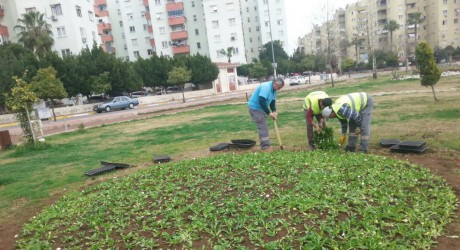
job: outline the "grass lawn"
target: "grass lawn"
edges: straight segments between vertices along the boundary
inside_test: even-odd
[[[450,204],[456,200],[443,181],[416,167],[403,163],[372,156],[334,154],[323,166],[320,162],[322,152],[306,153],[306,139],[302,103],[307,91],[301,91],[280,93],[278,104],[280,115],[278,123],[285,146],[292,153],[267,155],[251,153],[236,156],[230,155],[207,158],[216,155],[208,150],[210,146],[233,139],[247,138],[257,140],[255,126],[251,121],[245,104],[224,105],[93,128],[48,137],[46,146],[33,150],[20,147],[0,152],[0,224],[11,216],[20,217],[22,212],[32,206],[41,206],[52,197],[71,193],[26,226],[20,238],[24,247],[35,239],[37,244],[51,244],[56,247],[84,244],[95,244],[103,248],[117,247],[128,248],[130,243],[143,241],[146,246],[165,247],[190,246],[205,238],[211,242],[201,242],[201,246],[221,246],[225,248],[239,246],[271,248],[269,243],[284,238],[275,248],[315,241],[328,247],[346,248],[343,242],[367,238],[368,232],[361,231],[370,226],[378,234],[364,242],[355,242],[370,247],[381,242],[387,247],[405,243],[416,248],[425,248],[431,244],[433,237],[441,233],[439,226],[448,222],[451,211],[448,207],[430,207],[437,202],[411,202],[423,197]],[[441,79],[435,88],[441,90],[437,95],[440,101],[435,103],[431,91],[420,93],[399,93],[406,90],[427,90],[416,80],[396,81],[386,79],[338,85],[334,88],[319,86],[313,90],[324,90],[333,96],[356,91],[366,91],[374,95],[374,110],[372,123],[371,150],[379,147],[379,138],[395,138],[427,141],[431,148],[456,152],[460,151],[460,123],[459,77],[450,77]],[[83,172],[99,167],[100,161],[123,162],[137,167],[93,178],[85,178]],[[198,158],[198,160],[151,166],[152,154],[169,154],[175,160]],[[246,209],[259,207],[265,199],[252,199],[257,191],[279,197],[262,209],[241,213],[243,204]],[[420,181],[416,183],[398,181],[398,188],[383,180],[389,175],[386,171],[401,173],[398,178],[412,177]],[[400,210],[387,214],[380,211],[389,204],[388,196],[394,196],[401,209],[408,208],[403,217]],[[237,242],[228,240],[214,241],[221,234],[239,236],[244,230],[254,235]],[[350,168],[355,169],[355,174],[361,176],[371,175],[377,181],[367,182],[359,189],[358,177],[344,174]],[[326,236],[346,228],[354,238],[325,240]],[[187,197],[203,189],[209,192],[209,205],[205,201],[206,196],[197,199],[197,203],[187,201]],[[337,196],[327,197],[325,191],[342,195],[350,187],[354,188],[345,206]],[[70,192],[121,175],[130,175],[118,181],[110,181],[78,193]],[[414,231],[411,216],[426,216],[426,225]],[[57,230],[67,233],[58,242],[53,232],[47,240],[45,232]],[[238,219],[247,221],[235,232],[222,231],[236,225]],[[110,206],[114,221],[104,219],[104,206]],[[134,235],[127,232],[130,227],[137,230],[151,232],[147,235]],[[292,184],[285,183],[287,188],[278,188],[287,172]],[[417,191],[408,193],[399,200],[399,188]],[[339,121],[332,121],[328,123],[339,134]],[[316,170],[314,176],[306,172],[307,164]],[[226,193],[222,181],[226,179],[231,190]],[[377,193],[384,188],[391,190],[391,194]],[[223,220],[234,212],[235,220]],[[102,228],[105,235],[92,234]],[[343,220],[338,224],[331,223],[341,216]],[[369,211],[369,218],[362,214],[367,207]],[[219,211],[233,205],[235,210]],[[354,166],[352,162],[362,162],[362,167]],[[275,134],[271,132],[272,142],[276,145]],[[81,218],[81,225],[70,218]],[[290,211],[289,200],[297,212]],[[156,224],[163,230],[153,232]],[[389,233],[377,232],[390,227]],[[373,163],[365,163],[363,157],[367,157]],[[146,206],[145,200],[157,202]],[[175,207],[161,214],[157,211]],[[420,239],[420,234],[427,234],[426,239]],[[102,236],[113,240],[100,241]],[[311,230],[311,235],[299,232]],[[191,223],[196,216],[198,225]],[[204,206],[195,213],[196,206]],[[295,215],[301,217],[294,224]],[[87,213],[96,209],[94,216]],[[342,158],[351,165],[342,164]],[[325,204],[316,204],[323,198]],[[320,169],[330,169],[326,174]],[[245,190],[239,185],[249,185]],[[249,220],[249,214],[257,217]],[[368,197],[375,197],[371,203]],[[208,215],[213,217],[200,220]]]

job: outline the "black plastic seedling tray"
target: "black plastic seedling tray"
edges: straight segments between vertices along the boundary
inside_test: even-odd
[[[167,155],[154,155],[153,157],[153,161],[157,163],[163,163],[171,161],[171,157]]]
[[[252,140],[244,139],[234,139],[236,140],[231,140],[232,144],[231,145],[232,147],[241,148],[250,148],[256,144],[256,142]]]
[[[103,174],[112,171],[116,170],[116,166],[112,165],[107,165],[100,168],[92,170],[85,172],[85,175],[88,176],[93,176]]]
[[[116,169],[122,169],[129,168],[130,166],[129,164],[119,163],[113,163],[109,162],[101,161],[101,165],[106,166],[115,166]]]
[[[398,144],[400,148],[407,149],[420,149],[426,146],[426,142],[420,141],[403,141]]]
[[[393,146],[390,149],[391,152],[404,153],[418,153],[416,154],[424,153],[428,148],[428,146],[426,145],[421,146],[423,147],[417,148],[400,148],[402,147],[398,144]]]
[[[395,145],[400,143],[400,140],[398,139],[380,139],[380,145],[383,147],[391,147]]]
[[[228,149],[230,145],[230,143],[220,143],[214,146],[210,147],[210,151],[222,151]]]

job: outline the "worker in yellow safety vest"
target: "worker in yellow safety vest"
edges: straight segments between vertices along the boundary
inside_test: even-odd
[[[326,93],[322,91],[314,91],[307,95],[303,104],[304,111],[306,123],[307,138],[308,144],[311,150],[317,149],[313,141],[314,136],[313,131],[313,127],[318,132],[326,126],[325,121],[321,114],[323,109],[328,106],[332,106],[332,101]],[[317,125],[313,120],[313,117],[315,117],[317,121]]]
[[[373,109],[373,98],[368,93],[361,92],[344,95],[335,100],[331,107],[327,107],[323,109],[322,114],[325,119],[332,118],[338,118],[341,123],[342,133],[339,142],[342,146],[346,139],[346,133],[349,126],[349,131],[348,144],[345,149],[346,151],[353,152],[356,150],[356,146],[358,139],[358,137],[361,133],[361,139],[359,151],[367,153],[368,151],[370,136],[370,131],[371,117]]]

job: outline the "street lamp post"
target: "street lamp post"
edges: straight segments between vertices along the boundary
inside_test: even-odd
[[[272,57],[272,65],[274,72],[274,79],[276,79],[276,71],[277,65],[275,59],[274,52],[274,48],[272,34],[271,13],[270,15],[270,6],[269,2],[271,1],[267,1],[268,13],[270,28],[270,39],[271,43]]]

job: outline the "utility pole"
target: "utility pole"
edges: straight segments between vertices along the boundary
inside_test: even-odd
[[[277,75],[276,73],[277,63],[276,65],[274,53],[274,48],[272,34],[272,26],[271,19],[270,6],[270,2],[269,0],[267,1],[268,13],[270,28],[270,38],[271,42],[272,58],[272,65],[274,72],[274,78],[275,80]]]

